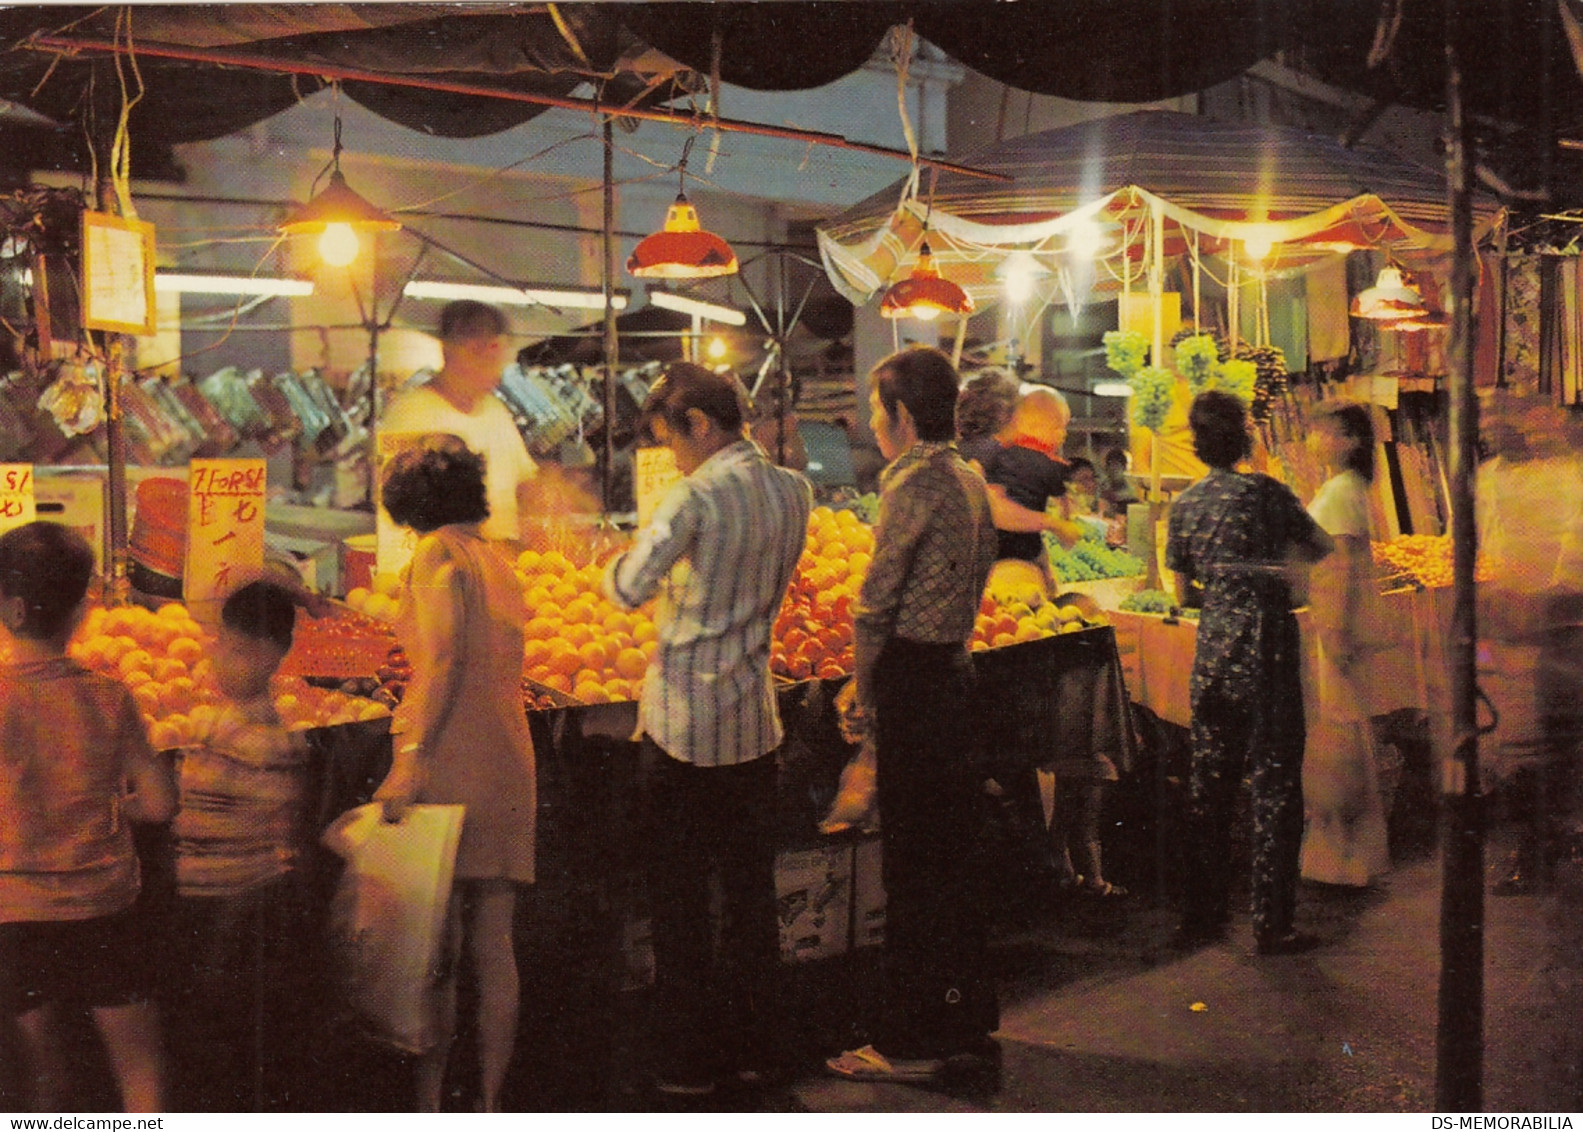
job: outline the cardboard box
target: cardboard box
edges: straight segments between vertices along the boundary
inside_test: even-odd
[[[887,903],[882,874],[882,845],[879,837],[861,841],[856,847],[854,857],[854,888],[855,892],[853,936],[854,947],[878,946],[884,942]]]
[[[776,886],[782,958],[790,963],[842,955],[848,950],[852,888],[852,850],[848,844],[781,852],[776,859]]]

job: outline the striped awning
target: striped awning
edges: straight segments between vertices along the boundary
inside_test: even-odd
[[[1081,272],[1092,294],[1141,289],[1155,209],[1163,215],[1164,255],[1169,259],[1193,252],[1206,261],[1221,260],[1247,240],[1269,245],[1261,269],[1271,278],[1292,274],[1325,257],[1365,248],[1386,248],[1410,260],[1436,258],[1451,249],[1445,172],[1420,166],[1384,150],[1344,147],[1333,138],[1282,128],[1223,122],[1169,111],[1138,111],[1012,139],[956,156],[953,161],[1014,177],[1006,184],[946,172],[913,186],[907,177],[817,228],[821,256],[833,284],[854,303],[864,303],[910,269],[926,223],[936,266],[983,306],[1001,299],[1001,267],[1012,249],[1025,249],[1048,273]],[[1494,200],[1475,200],[1475,235],[1487,233],[1502,215]],[[1097,254],[1069,257],[1066,242],[1081,229],[1100,240]]]

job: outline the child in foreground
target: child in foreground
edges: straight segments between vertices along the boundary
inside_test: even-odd
[[[303,1044],[292,1014],[307,1009],[294,975],[303,970],[302,941],[312,938],[296,868],[307,844],[307,746],[302,733],[287,731],[274,707],[269,684],[293,644],[296,602],[290,589],[265,579],[245,584],[224,600],[212,671],[220,697],[212,714],[197,715],[192,743],[183,748],[179,772],[180,804],[173,827],[179,899],[174,924],[176,969],[170,985],[180,1041],[175,1047],[184,1108],[233,1111],[259,1108],[265,1096],[304,1087],[268,1070]]]
[[[11,641],[12,661],[0,668],[0,1014],[15,1018],[39,1111],[59,1111],[64,1101],[65,1063],[50,1016],[62,1007],[87,1008],[103,1041],[126,1111],[155,1112],[164,1106],[164,1074],[149,958],[154,951],[146,922],[133,908],[142,883],[129,822],[165,822],[175,812],[176,792],[170,769],[149,746],[135,701],[122,683],[86,670],[67,655],[67,645],[84,612],[94,553],[80,535],[57,523],[32,522],[0,536],[0,621]]]

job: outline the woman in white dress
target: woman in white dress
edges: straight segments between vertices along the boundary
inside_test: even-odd
[[[1306,824],[1301,853],[1302,878],[1336,885],[1365,886],[1389,869],[1385,816],[1370,723],[1368,661],[1379,632],[1376,582],[1373,573],[1368,495],[1374,472],[1374,434],[1368,410],[1360,404],[1342,403],[1327,407],[1314,423],[1313,442],[1320,460],[1332,474],[1313,499],[1308,513],[1336,542],[1337,552],[1313,567],[1310,592],[1311,622],[1317,635],[1313,693],[1303,771]]]

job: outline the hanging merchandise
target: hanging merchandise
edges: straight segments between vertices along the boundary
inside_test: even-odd
[[[99,369],[95,364],[73,360],[60,363],[55,380],[38,398],[38,408],[49,413],[63,433],[69,437],[91,433],[104,421],[104,398]]]

